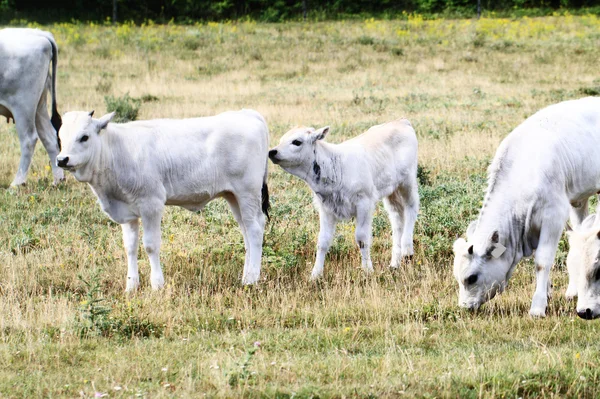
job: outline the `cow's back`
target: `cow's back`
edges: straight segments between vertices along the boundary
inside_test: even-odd
[[[39,34],[33,33],[31,29],[2,29],[0,33],[0,100],[5,99],[14,95],[23,95],[22,90],[34,91],[33,95],[39,99],[49,72],[49,63],[52,57],[52,47],[50,42],[41,30]]]
[[[182,119],[162,119],[132,122],[125,124],[109,124],[109,130],[114,134],[111,147],[121,149],[113,154],[116,163],[122,162],[121,168],[135,169],[135,175],[147,180],[135,184],[151,186],[158,180],[165,186],[167,198],[178,198],[182,201],[191,200],[197,189],[205,191],[207,196],[212,198],[215,194],[225,191],[233,191],[237,186],[247,184],[261,188],[267,159],[268,147],[268,129],[260,114],[243,111],[228,112],[209,117]]]

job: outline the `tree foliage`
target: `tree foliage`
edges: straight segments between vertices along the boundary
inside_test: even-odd
[[[116,0],[118,8],[118,20],[126,20],[141,21],[145,20],[185,22],[236,19],[248,17],[264,21],[278,21],[300,19],[303,14],[303,0],[138,0]],[[319,0],[306,0],[309,16],[335,19],[355,15],[394,16],[404,11],[429,14],[442,13],[450,13],[472,15],[476,12],[477,0]],[[40,2],[36,0],[0,0],[1,19],[14,18],[34,19],[43,22],[73,20],[90,20],[103,21],[112,16],[113,0],[54,0],[50,2]],[[547,10],[562,8],[576,8],[600,6],[600,0],[481,0],[482,8],[489,11],[504,11],[533,8]]]

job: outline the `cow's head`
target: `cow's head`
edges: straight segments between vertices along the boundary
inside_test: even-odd
[[[273,163],[277,164],[290,173],[302,178],[306,178],[308,173],[313,173],[320,168],[316,163],[315,155],[316,147],[318,141],[324,139],[329,131],[329,126],[315,130],[313,127],[297,127],[287,132],[280,140],[279,145],[269,151],[269,157]]]
[[[567,258],[567,267],[569,271],[569,278],[576,280],[569,282],[577,287],[577,314],[584,319],[594,319],[600,317],[600,232],[597,226],[588,229],[577,228],[573,231],[568,231],[569,245],[569,252]]]
[[[97,119],[92,118],[94,111],[88,112],[77,111],[65,113],[63,117],[63,122],[58,134],[61,142],[61,150],[57,158],[57,165],[66,170],[74,172],[88,164],[88,163],[99,150],[100,142],[99,134],[108,124],[114,116],[114,112]]]
[[[459,306],[473,310],[478,309],[482,304],[491,299],[498,293],[503,291],[512,270],[512,259],[508,259],[510,255],[506,249],[506,239],[500,236],[499,231],[494,231],[482,245],[473,245],[472,236],[477,222],[472,222],[467,232],[467,240],[460,238],[454,242],[453,251],[455,256],[454,263],[454,275],[459,285]]]

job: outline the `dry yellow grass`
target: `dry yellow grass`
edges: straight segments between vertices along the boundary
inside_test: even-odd
[[[160,293],[149,290],[149,266],[144,251],[140,250],[142,289],[131,297],[124,294],[126,263],[119,227],[102,214],[87,186],[70,177],[59,189],[51,187],[46,155],[39,145],[26,187],[8,190],[19,159],[18,142],[12,125],[0,127],[0,308],[0,394],[7,397],[69,397],[107,393],[111,396],[182,397],[214,396],[219,397],[398,397],[597,396],[598,325],[575,320],[573,306],[560,297],[566,286],[563,242],[553,277],[555,292],[546,320],[532,320],[526,315],[533,290],[532,264],[525,262],[518,268],[508,291],[474,315],[456,308],[456,286],[451,274],[450,244],[476,214],[483,195],[485,168],[500,140],[529,115],[546,105],[600,90],[597,62],[600,23],[592,16],[537,19],[464,21],[424,20],[271,24],[241,23],[178,26],[110,27],[70,24],[43,26],[54,33],[59,45],[58,101],[60,111],[96,109],[96,116],[105,112],[104,95],[156,96],[159,100],[142,103],[140,119],[199,116],[245,107],[260,111],[270,124],[272,144],[293,125],[332,126],[329,141],[338,142],[362,132],[371,125],[405,116],[412,121],[420,140],[420,163],[431,181],[421,186],[422,208],[415,235],[415,260],[397,272],[387,270],[392,236],[385,214],[379,208],[374,221],[374,277],[363,277],[351,223],[342,224],[325,266],[325,280],[317,285],[308,281],[319,224],[307,187],[271,164],[272,219],[265,235],[262,282],[256,287],[240,287],[244,242],[224,202],[214,201],[199,216],[171,207],[163,220],[162,262],[167,284]],[[99,295],[109,312],[87,330],[82,308],[89,307],[85,283],[99,268]]]

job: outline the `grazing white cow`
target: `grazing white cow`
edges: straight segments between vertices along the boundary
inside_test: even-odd
[[[63,147],[57,159],[58,166],[73,173],[78,181],[87,182],[96,196],[103,211],[113,220],[122,225],[124,243],[128,258],[127,291],[136,289],[139,284],[137,258],[140,217],[144,227],[143,242],[151,264],[151,287],[157,290],[165,284],[158,255],[161,243],[161,220],[165,205],[176,205],[192,211],[200,211],[212,198],[223,197],[227,201],[240,227],[245,241],[246,253],[242,282],[246,284],[256,283],[259,279],[265,218],[269,205],[267,183],[268,128],[264,119],[258,112],[251,110],[221,113],[215,116],[180,120],[164,119],[132,122],[123,124],[110,123],[114,112],[99,119],[92,119],[93,112],[70,112],[65,114],[59,134]]]
[[[489,168],[488,189],[478,219],[468,227],[467,240],[459,239],[454,243],[454,274],[459,284],[459,305],[471,309],[476,309],[503,290],[521,258],[531,256],[535,249],[536,287],[529,314],[533,316],[545,316],[550,290],[550,272],[561,235],[570,212],[571,224],[579,226],[588,212],[588,198],[600,190],[600,98],[589,97],[563,102],[544,108],[527,119],[515,129],[502,141]]]
[[[600,219],[596,219],[596,214],[592,214],[585,219],[581,225],[575,227],[572,231],[568,231],[570,249],[567,258],[567,267],[569,274],[569,285],[567,289],[566,295],[568,299],[578,298],[577,303],[577,314],[584,319],[594,319],[600,317]]]
[[[372,127],[366,132],[339,145],[323,141],[329,130],[329,126],[319,129],[300,127],[292,129],[281,138],[279,145],[269,151],[269,158],[288,172],[306,181],[314,193],[314,203],[320,214],[320,230],[318,239],[316,261],[310,278],[315,279],[322,277],[325,257],[334,236],[336,224],[340,220],[356,217],[356,232],[355,237],[361,253],[363,269],[369,273],[373,270],[370,253],[372,216],[377,203],[382,197],[392,225],[393,241],[392,257],[390,267],[399,267],[402,257],[413,255],[413,231],[418,212],[419,200],[417,184],[417,138],[410,123],[406,118]]]
[[[0,115],[5,116],[8,122],[12,118],[16,124],[16,129],[20,140],[21,156],[18,171],[11,185],[24,185],[38,136],[49,154],[55,184],[64,179],[64,173],[56,164],[55,159],[61,147],[56,134],[61,124],[61,118],[57,111],[56,94],[57,45],[51,33],[35,29],[23,29],[12,28],[0,30]],[[48,89],[50,89],[52,100],[52,120],[48,115],[46,98]],[[50,79],[49,63],[52,62],[52,74]]]

